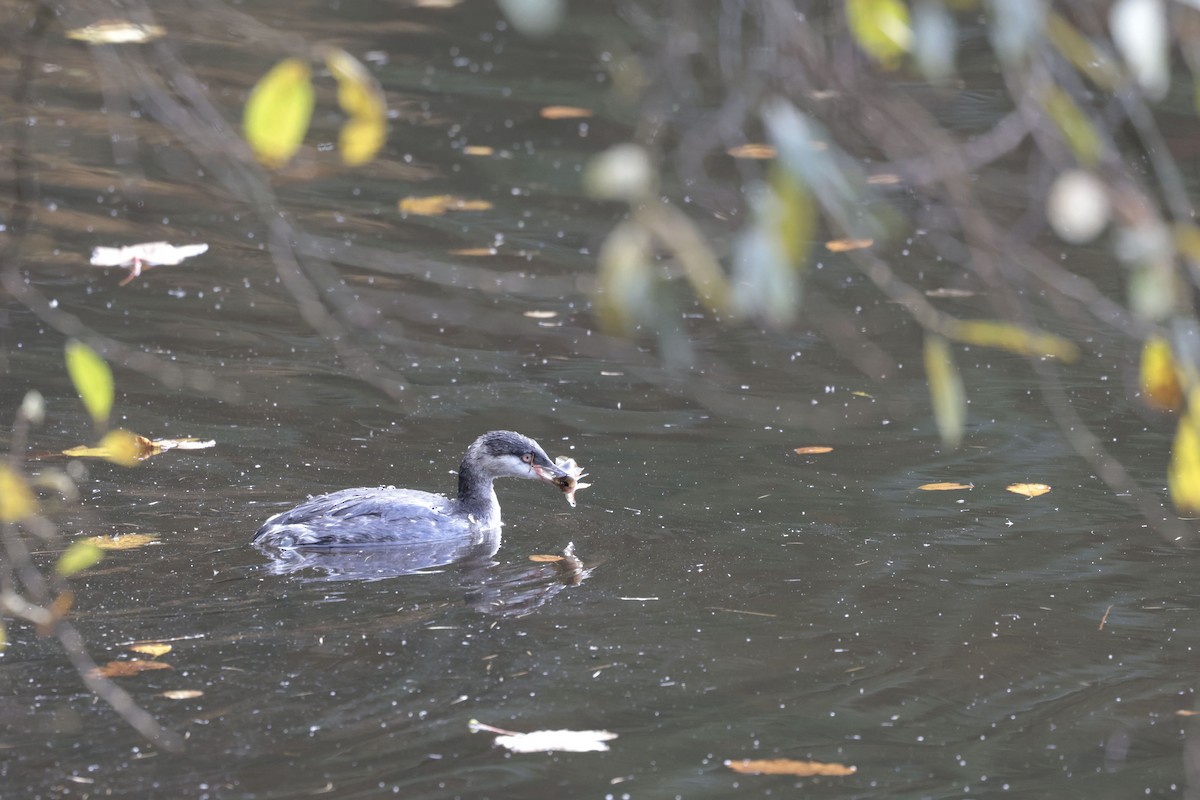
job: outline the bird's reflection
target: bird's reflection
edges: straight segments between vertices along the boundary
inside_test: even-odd
[[[263,569],[273,575],[291,575],[306,581],[374,581],[421,573],[436,572],[455,572],[465,592],[465,602],[478,611],[489,615],[512,616],[530,613],[548,601],[565,588],[581,583],[590,574],[570,544],[553,560],[502,565],[494,559],[502,542],[499,530],[482,531],[472,538],[459,537],[394,545],[351,548],[260,548],[269,558]]]

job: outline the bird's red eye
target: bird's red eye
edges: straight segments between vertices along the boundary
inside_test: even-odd
[[[526,453],[521,456],[523,462],[528,464],[532,463],[534,458],[533,453]]]

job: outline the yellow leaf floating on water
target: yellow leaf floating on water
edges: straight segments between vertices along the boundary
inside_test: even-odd
[[[260,79],[251,92],[244,109],[243,124],[244,134],[257,159],[266,166],[275,168],[285,165],[298,150],[308,130],[314,104],[314,93],[310,78],[310,67],[306,62],[296,58],[288,58],[278,63]]]
[[[151,534],[118,534],[111,536],[100,535],[89,537],[86,540],[102,550],[120,550],[135,549],[143,546],[160,543],[158,537]]]
[[[548,106],[541,109],[539,113],[542,118],[550,120],[577,119],[588,118],[593,116],[594,112],[587,108],[561,105],[556,106]]]
[[[494,155],[495,151],[493,147],[481,145],[468,145],[463,148],[462,153],[469,156],[482,157]]]
[[[6,464],[0,464],[0,523],[11,523],[20,521],[36,513],[37,509],[36,499],[22,475],[12,469]]]
[[[134,652],[156,658],[170,652],[174,648],[170,644],[158,642],[143,642],[129,645],[127,649]]]
[[[744,774],[808,776],[845,776],[855,774],[857,770],[856,766],[829,762],[802,761],[789,759],[772,759],[770,760],[725,760],[724,765],[733,771]]]
[[[1140,367],[1140,387],[1145,403],[1160,410],[1177,411],[1183,406],[1183,393],[1179,379],[1179,374],[1170,345],[1164,338],[1155,336],[1147,339],[1143,346]]]
[[[1051,491],[1051,486],[1040,483],[1015,483],[1006,487],[1007,491],[1022,495],[1031,498],[1042,495]]]
[[[869,248],[874,244],[874,239],[839,239],[825,242],[826,249],[832,252],[844,252]]]
[[[762,143],[749,143],[741,145],[726,149],[727,154],[734,158],[746,159],[763,160],[775,158],[777,154],[776,148],[771,145]]]
[[[833,448],[829,446],[801,446],[793,449],[793,452],[799,455],[822,454],[828,453],[833,451]]]
[[[172,449],[187,450],[207,449],[215,446],[215,441],[192,438],[151,440],[123,429],[118,429],[105,435],[96,447],[80,446],[64,450],[62,454],[71,457],[81,457],[102,458],[123,466],[134,467],[143,460]]]
[[[489,210],[494,206],[490,202],[483,200],[470,200],[451,195],[438,195],[423,197],[409,197],[401,199],[398,206],[401,213],[423,216],[439,216],[451,211],[484,211]]]
[[[125,661],[111,661],[104,665],[96,667],[93,671],[93,675],[108,678],[133,676],[146,671],[173,669],[171,665],[161,661],[137,659],[132,659]]]
[[[918,489],[926,491],[942,491],[965,490],[973,490],[974,484],[966,484],[954,482],[936,482],[934,483],[927,483],[919,486]]]

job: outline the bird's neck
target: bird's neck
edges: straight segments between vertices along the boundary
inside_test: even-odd
[[[460,467],[458,478],[458,490],[457,501],[459,510],[468,514],[476,525],[489,528],[501,526],[501,510],[492,480],[484,477],[471,465],[464,461]]]

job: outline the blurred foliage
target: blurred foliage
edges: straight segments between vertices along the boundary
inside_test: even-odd
[[[629,4],[625,15],[645,36],[641,56],[613,64],[614,86],[627,96],[636,85],[641,112],[634,144],[621,145],[622,161],[640,164],[638,192],[592,192],[630,203],[630,214],[613,232],[600,258],[597,300],[603,320],[616,330],[655,332],[673,351],[690,290],[722,322],[750,321],[768,328],[827,324],[830,314],[805,315],[806,286],[833,272],[812,270],[813,243],[824,238],[874,240],[873,247],[850,250],[837,261],[863,274],[884,299],[904,307],[923,336],[932,411],[944,444],[955,447],[967,434],[970,379],[954,363],[955,345],[996,348],[1026,356],[1052,414],[1075,448],[1114,489],[1134,494],[1146,514],[1175,539],[1185,529],[1110,455],[1071,404],[1059,376],[1063,362],[1096,369],[1098,362],[1063,334],[1088,329],[1126,338],[1142,356],[1141,370],[1130,369],[1148,407],[1162,414],[1183,405],[1169,477],[1170,494],[1180,512],[1200,512],[1200,389],[1196,380],[1198,322],[1193,300],[1200,273],[1200,245],[1192,193],[1162,125],[1166,114],[1196,116],[1195,77],[1168,71],[1173,50],[1192,73],[1200,68],[1200,3],[1156,0],[841,0],[728,0],[719,5],[683,0],[657,9]],[[672,209],[673,186],[685,186],[692,220],[713,216],[741,225],[731,252],[715,273],[693,249],[685,254],[663,239],[661,225],[700,232],[700,222],[653,219],[659,208]],[[929,264],[977,301],[942,300],[924,272]],[[1121,281],[1093,281],[1097,247],[1122,269]],[[1013,186],[1015,175],[1022,196],[993,192],[988,186]],[[612,152],[593,163],[592,172],[612,169]]]

